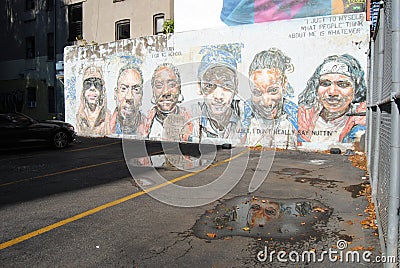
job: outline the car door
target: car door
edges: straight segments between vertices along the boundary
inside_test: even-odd
[[[20,133],[19,132],[20,141],[25,142],[32,142],[48,140],[51,134],[52,130],[54,126],[50,124],[42,123],[39,122],[27,116],[21,114],[17,114],[17,115],[13,117],[18,121],[19,126],[18,130]]]
[[[21,118],[19,115],[15,114],[5,114],[0,117],[1,118],[0,129],[0,138],[2,142],[2,144],[12,143],[20,141],[25,135],[26,129],[29,124],[29,120],[25,118]]]
[[[15,131],[15,127],[12,121],[9,120],[5,114],[1,114],[3,115],[0,115],[0,144],[3,145],[9,144],[11,142],[15,142],[16,140]]]

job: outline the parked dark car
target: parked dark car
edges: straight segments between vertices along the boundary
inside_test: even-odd
[[[44,142],[58,149],[66,148],[70,143],[74,141],[76,134],[73,126],[65,122],[54,120],[38,121],[30,117],[20,113],[8,113],[6,114],[0,114],[0,146],[4,148],[18,144],[22,144],[31,143],[36,144]]]

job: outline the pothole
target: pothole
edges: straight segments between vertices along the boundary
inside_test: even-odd
[[[267,197],[258,197],[240,196],[226,201],[221,204],[217,205],[215,209],[207,210],[193,226],[194,233],[197,237],[210,240],[215,239],[219,239],[230,236],[242,236],[266,239],[299,241],[320,236],[320,232],[313,227],[318,223],[325,224],[328,220],[333,210],[320,202],[315,200],[303,199],[271,199]]]
[[[274,173],[281,175],[304,175],[311,172],[311,171],[305,169],[295,168],[285,168],[279,171],[274,171]]]
[[[331,180],[326,180],[319,178],[301,177],[296,177],[295,180],[295,182],[304,183],[308,183],[312,186],[321,185],[328,185],[325,187],[330,188],[338,187],[336,183],[342,183],[341,181]]]

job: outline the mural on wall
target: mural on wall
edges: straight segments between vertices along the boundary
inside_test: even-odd
[[[151,102],[153,106],[148,113],[148,117],[145,129],[145,137],[157,140],[168,140],[187,141],[192,129],[192,125],[188,125],[187,131],[182,130],[186,122],[190,120],[191,116],[189,112],[183,107],[178,106],[185,100],[181,91],[181,80],[179,70],[172,64],[168,63],[164,63],[156,67],[151,78],[152,96]]]
[[[290,100],[294,92],[288,80],[286,73],[293,72],[294,68],[290,58],[277,48],[271,48],[255,55],[249,69],[249,74],[251,93],[251,98],[245,101],[244,124],[248,128],[247,135],[247,144],[252,146],[263,145],[296,148],[297,142],[295,135],[297,128],[297,121],[296,117],[297,109],[297,105]]]
[[[318,66],[311,78],[308,80],[307,85],[304,91],[300,93],[299,98],[298,120],[299,128],[299,140],[309,142],[324,142],[328,141],[349,142],[357,141],[365,131],[366,127],[366,120],[365,116],[366,108],[366,85],[364,77],[364,73],[357,59],[347,54],[330,56],[325,59],[322,64]],[[354,115],[349,117],[348,113]]]
[[[81,92],[80,104],[76,118],[76,131],[82,135],[90,135],[92,134],[105,135],[109,134],[109,130],[110,112],[107,108],[106,90],[102,71],[100,67],[90,66],[84,70],[82,91]]]
[[[143,76],[139,66],[140,61],[135,59],[130,63],[132,64],[126,65],[119,70],[119,73],[116,86],[114,90],[114,99],[116,103],[115,109],[111,117],[110,126],[111,133],[118,134],[137,135],[135,136],[143,137],[146,120],[146,116],[141,111],[143,92]]]
[[[324,0],[223,0],[223,4],[220,19],[226,24],[230,26],[282,20],[319,16],[339,14],[361,12],[366,11],[366,0],[355,1],[347,0],[334,0],[330,1]]]
[[[66,120],[75,125],[79,135],[123,137],[138,139],[163,140],[222,144],[229,143],[239,146],[255,146],[325,150],[333,146],[352,147],[365,132],[366,89],[365,74],[367,59],[369,28],[363,13],[347,14],[240,26],[215,30],[211,29],[206,30],[122,40],[101,45],[82,47],[73,46],[65,48],[65,88]]]
[[[197,72],[198,86],[198,92],[201,97],[192,109],[195,113],[193,122],[194,130],[190,140],[196,142],[210,142],[217,141],[220,143],[229,143],[240,144],[240,138],[241,120],[240,113],[239,100],[234,99],[238,92],[238,81],[237,66],[241,61],[241,49],[244,44],[238,43],[229,44],[209,46],[205,46],[200,49],[199,53],[202,57]]]

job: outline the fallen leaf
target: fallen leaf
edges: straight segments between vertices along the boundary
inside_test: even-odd
[[[316,207],[312,210],[314,211],[321,212],[325,212],[327,209],[322,208],[318,207]]]
[[[211,238],[215,238],[217,235],[218,234],[212,233],[207,233],[207,236]]]
[[[246,231],[250,231],[250,228],[248,227],[243,227],[242,230]]]
[[[359,251],[364,250],[366,249],[362,246],[357,246],[349,249],[352,251]]]

